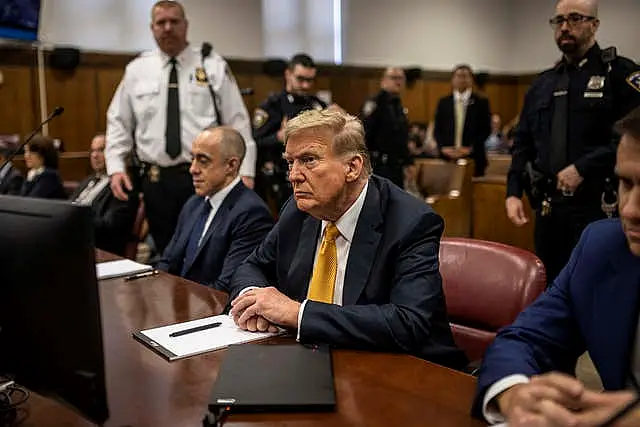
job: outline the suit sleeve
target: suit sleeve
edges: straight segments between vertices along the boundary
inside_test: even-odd
[[[589,228],[587,228],[573,252],[569,262],[556,279],[551,287],[517,317],[512,325],[500,331],[485,354],[479,374],[477,392],[473,406],[473,414],[481,418],[484,395],[493,384],[510,375],[520,374],[528,377],[546,372],[555,371],[570,373],[574,368],[578,357],[587,349],[573,312],[570,294],[570,287],[573,273],[589,238]]]
[[[523,176],[525,172],[527,162],[535,160],[536,150],[532,132],[529,125],[528,118],[535,96],[535,86],[532,86],[526,94],[523,108],[520,114],[520,118],[514,134],[514,141],[512,149],[512,161],[507,176],[507,197],[515,196],[522,199],[524,188]]]
[[[104,215],[94,217],[94,226],[96,234],[107,236],[112,233],[120,235],[124,234],[127,235],[131,232],[136,216],[140,198],[134,193],[130,193],[127,201],[118,200],[110,191],[108,205]]]
[[[265,206],[258,205],[246,211],[237,219],[232,232],[231,243],[224,260],[221,272],[213,286],[215,288],[229,292],[231,279],[238,267],[251,253],[257,247],[267,234],[273,225],[273,220]]]
[[[637,88],[632,82],[627,80],[635,73],[640,72],[640,66],[625,58],[619,58],[616,66],[612,68],[611,72],[613,96],[613,117],[616,121],[622,118],[632,110],[640,105],[640,84]],[[575,162],[575,166],[579,173],[583,177],[601,173],[611,173],[615,161],[617,146],[619,142],[620,136],[615,134],[612,130],[611,142],[596,149],[586,154]]]
[[[299,334],[301,342],[323,343],[365,350],[385,351],[418,354],[432,342],[431,330],[437,318],[444,318],[445,306],[441,280],[438,267],[439,243],[443,228],[443,220],[435,214],[429,213],[420,217],[405,238],[399,242],[397,258],[385,262],[395,264],[394,276],[389,286],[389,302],[385,304],[354,305],[344,306],[307,301],[302,318]]]
[[[10,195],[19,195],[24,181],[24,177],[21,174],[17,173],[15,175],[10,178],[10,180],[9,184],[7,188],[7,194]]]

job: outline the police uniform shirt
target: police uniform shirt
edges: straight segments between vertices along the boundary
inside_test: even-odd
[[[191,162],[191,148],[193,140],[205,128],[218,124],[212,97],[207,84],[207,78],[214,89],[224,124],[234,128],[243,135],[246,145],[246,154],[240,169],[240,176],[255,176],[256,146],[252,136],[249,116],[234,78],[225,60],[214,51],[205,61],[205,71],[202,67],[199,49],[188,47],[176,57],[178,76],[182,153],[173,160],[165,151],[166,144],[165,137],[169,74],[171,70],[170,57],[158,49],[143,53],[126,67],[124,76],[118,87],[107,112],[107,130],[105,155],[108,175],[125,171],[125,158],[135,144],[140,161],[164,167]]]

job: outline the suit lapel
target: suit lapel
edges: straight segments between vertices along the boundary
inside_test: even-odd
[[[318,237],[320,233],[321,225],[321,221],[309,216],[303,222],[299,238],[297,249],[291,263],[288,276],[287,285],[288,290],[287,294],[291,296],[293,300],[301,301],[305,299],[307,295],[309,283],[313,272],[313,266]]]
[[[352,305],[356,304],[367,282],[372,267],[374,263],[379,243],[382,235],[379,228],[383,221],[380,199],[380,193],[375,181],[370,180],[364,204],[357,223],[350,249],[344,280],[343,293],[343,305]]]
[[[614,259],[613,263],[615,271],[610,280],[598,287],[598,294],[594,299],[600,307],[607,307],[601,313],[598,320],[602,338],[602,348],[607,348],[607,359],[611,362],[604,369],[611,370],[602,378],[610,378],[609,387],[624,388],[630,373],[632,352],[634,345],[639,344],[635,342],[635,335],[638,324],[638,310],[640,279],[640,259],[627,250],[619,257]]]

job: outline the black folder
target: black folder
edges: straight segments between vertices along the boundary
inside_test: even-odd
[[[265,344],[241,344],[228,347],[210,397],[209,412],[216,415],[224,411],[230,413],[281,412],[323,412],[335,410],[336,403],[331,354],[330,349],[326,347],[308,347],[298,344],[287,345]]]

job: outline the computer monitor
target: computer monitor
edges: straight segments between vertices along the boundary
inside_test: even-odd
[[[64,201],[6,196],[0,196],[0,376],[9,376],[22,386],[70,405],[91,421],[102,424],[108,417],[99,293],[96,276],[92,215],[90,207],[75,205]]]

